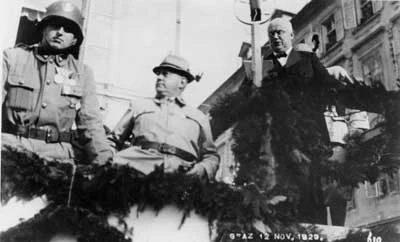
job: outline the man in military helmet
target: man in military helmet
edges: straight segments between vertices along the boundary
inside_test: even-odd
[[[146,174],[152,172],[155,166],[163,165],[165,172],[172,172],[181,171],[188,175],[199,177],[203,181],[213,179],[219,163],[219,158],[214,145],[208,117],[198,110],[187,105],[181,96],[187,85],[196,78],[190,73],[188,61],[176,55],[168,55],[153,71],[157,76],[155,87],[156,91],[156,97],[134,101],[129,109],[123,116],[110,135],[119,150],[114,157],[114,163],[121,164],[127,164]],[[126,141],[131,142],[130,146],[126,147]]]
[[[5,50],[3,54],[2,133],[2,144],[14,147],[26,149],[35,153],[44,158],[57,159],[71,159],[76,158],[77,150],[73,148],[78,138],[81,142],[79,147],[84,148],[86,161],[104,164],[112,158],[112,149],[107,142],[99,112],[92,70],[74,57],[84,37],[82,32],[83,18],[79,9],[70,2],[58,1],[48,6],[45,16],[38,24],[38,29],[42,35],[40,43],[30,46],[22,46]],[[74,123],[77,129],[73,130]]]

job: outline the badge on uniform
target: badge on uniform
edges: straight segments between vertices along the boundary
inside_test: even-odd
[[[73,72],[67,69],[62,68],[60,67],[56,67],[56,73],[54,77],[54,82],[58,84],[65,84],[69,85],[74,86],[78,83],[77,82],[73,77]]]

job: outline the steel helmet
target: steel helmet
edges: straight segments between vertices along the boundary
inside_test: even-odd
[[[44,17],[38,24],[38,30],[41,31],[49,24],[54,23],[58,23],[67,24],[71,29],[73,33],[77,39],[77,47],[81,44],[83,40],[83,17],[81,12],[77,6],[70,2],[66,1],[58,1],[51,4],[46,8],[46,12]]]

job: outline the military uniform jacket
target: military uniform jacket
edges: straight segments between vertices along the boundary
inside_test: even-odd
[[[131,141],[140,138],[148,141],[169,144],[191,153],[197,158],[197,163],[204,167],[210,179],[214,178],[215,173],[218,167],[219,159],[212,137],[209,121],[207,117],[197,109],[187,106],[180,97],[165,102],[155,98],[147,98],[132,102],[131,106],[121,119],[111,134],[111,139],[121,147],[127,141]],[[149,173],[154,166],[163,164],[167,168],[170,166],[177,168],[182,159],[173,155],[162,154],[153,150],[144,150],[137,146],[131,146],[118,152],[113,161],[124,160],[128,163],[131,162],[140,163],[140,167],[146,166]]]
[[[3,129],[20,125],[40,127],[46,125],[55,126],[61,133],[70,131],[75,121],[77,129],[83,131],[84,138],[90,141],[87,146],[89,159],[102,162],[112,157],[112,150],[107,141],[99,112],[93,75],[91,70],[71,55],[40,55],[37,46],[27,46],[8,49],[3,52],[3,74],[2,113]]]

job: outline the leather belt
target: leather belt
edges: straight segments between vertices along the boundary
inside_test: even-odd
[[[12,128],[4,130],[3,132],[23,137],[28,138],[36,139],[45,141],[47,143],[51,143],[66,142],[71,143],[74,137],[75,133],[71,131],[72,132],[59,132],[57,128],[53,126],[30,127],[18,125]]]
[[[152,149],[157,150],[161,153],[167,154],[174,155],[182,159],[187,161],[192,162],[197,160],[196,156],[184,150],[172,145],[170,145],[166,143],[153,142],[149,141],[137,141],[132,144],[135,146],[139,146],[143,149]]]

